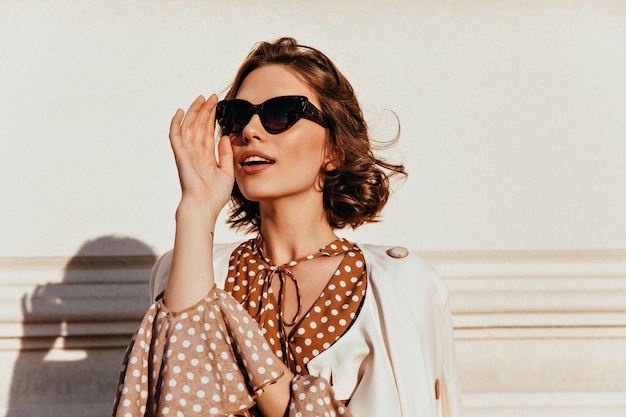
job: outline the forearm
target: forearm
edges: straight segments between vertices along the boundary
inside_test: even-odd
[[[284,375],[274,383],[264,388],[264,391],[256,400],[258,406],[264,417],[283,417],[284,415],[290,400],[291,390],[291,382],[295,375],[281,362],[280,365],[282,366]]]
[[[213,233],[216,220],[216,216],[208,212],[196,203],[182,200],[176,212],[176,229],[171,269],[164,297],[165,304],[170,311],[180,311],[194,304],[203,299],[214,285],[213,258]]]

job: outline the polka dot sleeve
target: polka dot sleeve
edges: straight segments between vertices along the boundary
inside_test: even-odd
[[[288,408],[288,417],[351,417],[351,413],[347,409],[341,402],[335,399],[332,388],[325,378],[308,375],[298,375],[291,381],[291,399]]]
[[[254,397],[260,394],[265,386],[276,381],[283,373],[276,357],[271,351],[257,324],[229,294],[215,288],[207,297],[193,307],[178,313],[169,312],[160,299],[149,309],[128,348],[121,372],[113,413],[114,417],[161,416],[185,416],[210,415],[214,416],[249,415],[248,411],[254,404]]]

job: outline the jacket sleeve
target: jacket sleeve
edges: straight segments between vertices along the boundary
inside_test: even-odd
[[[166,288],[168,278],[171,267],[172,253],[172,249],[159,257],[152,269],[149,282],[149,288],[150,302],[153,303],[158,295]]]
[[[446,296],[442,325],[443,359],[443,366],[441,386],[441,403],[440,415],[443,417],[462,417],[462,407],[460,381],[457,373],[452,317],[448,299]]]

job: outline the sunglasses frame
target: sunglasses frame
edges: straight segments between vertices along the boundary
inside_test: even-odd
[[[222,100],[217,103],[216,112],[216,119],[220,126],[223,135],[240,134],[255,114],[259,115],[263,127],[269,134],[279,134],[289,129],[298,122],[302,118],[312,121],[323,127],[327,127],[327,118],[319,109],[312,104],[306,96],[292,95],[294,96],[280,96],[271,98],[260,104],[254,105],[246,100],[238,99]],[[269,123],[265,117],[264,112],[265,108],[268,104],[280,100],[290,100],[302,106],[296,108],[295,118],[291,118],[285,123],[285,127],[276,129],[269,127]],[[246,121],[241,123],[241,129],[237,131],[227,129],[223,124],[228,110],[233,111],[234,104],[245,104],[249,113],[245,117]]]

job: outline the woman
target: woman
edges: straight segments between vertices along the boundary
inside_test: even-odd
[[[285,37],[275,42],[258,44],[242,65],[225,100],[197,98],[186,113],[179,109],[171,120],[170,135],[183,193],[176,214],[176,232],[173,250],[161,258],[153,270],[151,293],[159,294],[128,349],[113,415],[222,415],[260,413],[266,417],[289,415],[420,416],[460,416],[461,410],[447,292],[439,276],[417,256],[404,249],[354,244],[335,235],[337,230],[374,221],[388,199],[388,176],[404,173],[404,166],[386,163],[373,155],[362,112],[349,82],[323,53]],[[241,244],[213,245],[213,231],[219,213],[230,199],[231,203],[230,225],[258,233],[257,237]],[[216,120],[222,129],[216,159],[213,139]]]

